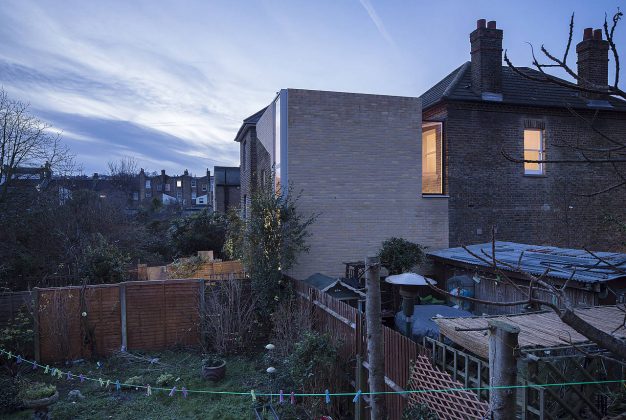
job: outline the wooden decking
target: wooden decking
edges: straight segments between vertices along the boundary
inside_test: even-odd
[[[489,319],[496,318],[520,327],[519,342],[521,349],[541,348],[588,343],[588,339],[563,323],[555,313],[551,311],[523,314],[505,315],[486,317],[460,318],[436,318],[435,321],[439,326],[441,333],[451,340],[481,357],[488,358],[488,331],[458,331],[455,329],[482,328],[487,327]],[[626,338],[626,329],[622,325],[625,314],[621,309],[615,306],[602,306],[596,307],[576,309],[576,313],[582,318],[594,326],[608,333],[612,333],[618,338]]]

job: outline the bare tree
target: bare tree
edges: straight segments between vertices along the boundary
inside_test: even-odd
[[[545,45],[541,45],[540,50],[546,61],[540,62],[531,44],[532,65],[538,72],[530,72],[514,65],[505,51],[504,60],[513,72],[527,79],[568,88],[589,99],[607,100],[611,97],[626,100],[626,93],[620,86],[620,58],[615,39],[615,31],[623,15],[619,8],[612,18],[605,14],[604,28],[593,31],[587,28],[584,36],[589,37],[601,42],[603,34],[612,56],[615,71],[613,82],[600,83],[573,69],[568,62],[574,31],[574,14],[570,17],[568,39],[563,55],[559,57],[548,50]],[[601,115],[601,106],[589,112],[577,110],[566,104],[565,105],[569,112],[585,124],[595,136],[582,141],[578,140],[567,141],[553,146],[569,149],[574,152],[571,158],[548,159],[534,160],[515,157],[502,148],[502,153],[506,159],[518,163],[580,164],[609,166],[615,175],[615,180],[609,185],[600,186],[590,191],[575,194],[583,196],[592,196],[609,192],[626,186],[626,138],[621,138],[612,131],[600,128],[599,119]],[[556,70],[563,71],[575,81],[565,80],[552,74]]]
[[[62,144],[60,133],[50,133],[50,125],[40,120],[29,113],[29,104],[10,99],[4,89],[0,88],[0,203],[5,202],[13,185],[19,167],[40,167],[45,171],[59,170],[65,173],[74,166],[74,160],[67,147]]]

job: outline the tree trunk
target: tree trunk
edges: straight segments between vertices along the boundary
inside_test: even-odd
[[[382,332],[381,301],[379,272],[380,268],[380,262],[378,257],[367,257],[365,260],[367,294],[366,305],[367,338],[367,342],[369,369],[369,374],[371,417],[372,420],[382,420],[386,418],[385,400],[384,394],[378,394],[385,391],[384,372],[384,346]]]
[[[489,365],[490,379],[489,377],[490,394],[489,403],[493,420],[511,420],[515,419],[516,403],[516,388],[511,388],[517,386],[517,362],[518,340],[519,328],[498,320],[490,320],[488,324],[490,332],[489,341]]]

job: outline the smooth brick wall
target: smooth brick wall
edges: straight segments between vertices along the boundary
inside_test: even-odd
[[[414,98],[289,89],[288,94],[288,166],[289,180],[295,191],[302,191],[298,209],[305,214],[319,214],[317,221],[311,227],[310,252],[301,256],[297,265],[289,274],[297,278],[304,278],[316,272],[337,276],[343,275],[345,268],[342,262],[361,260],[378,252],[383,241],[391,237],[402,237],[434,249],[448,247],[448,204],[446,198],[421,198],[421,114],[420,99]],[[256,125],[260,137],[261,129]]]

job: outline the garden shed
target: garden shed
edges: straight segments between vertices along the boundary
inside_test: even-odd
[[[345,302],[356,308],[359,304],[359,301],[364,301],[366,296],[364,292],[355,288],[339,279],[327,276],[320,273],[315,273],[304,280],[305,283],[319,290],[328,294],[337,300]]]
[[[483,300],[504,302],[525,300],[529,282],[523,273],[539,276],[551,283],[560,286],[567,282],[566,292],[572,302],[578,306],[610,305],[624,302],[626,289],[626,254],[582,250],[496,241],[468,246],[466,250],[462,247],[448,248],[427,253],[434,263],[435,278],[449,291],[462,288],[465,294]],[[468,309],[477,314],[491,314],[518,313],[538,308],[526,308],[522,305],[499,307],[482,304],[477,304]],[[535,297],[546,300],[553,301],[553,296],[543,289],[535,288]],[[514,284],[505,281],[497,271],[503,271]],[[493,269],[492,260],[494,250],[498,270]]]

